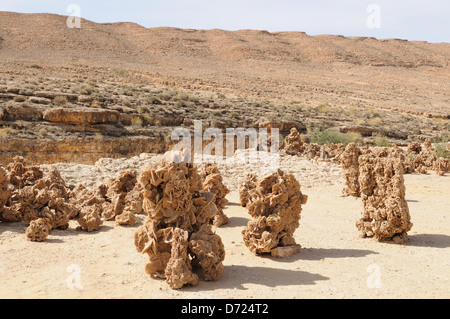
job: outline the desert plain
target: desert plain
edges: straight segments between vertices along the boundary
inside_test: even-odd
[[[46,172],[56,167],[67,185],[73,188],[80,184],[93,188],[124,171],[136,170],[139,175],[147,164],[155,164],[173,145],[169,134],[177,127],[192,129],[194,120],[202,120],[204,126],[218,128],[280,128],[280,144],[293,128],[300,132],[305,143],[356,143],[378,148],[406,147],[412,143],[432,142],[437,156],[448,159],[450,128],[450,44],[326,35],[312,37],[300,32],[272,33],[265,31],[186,30],[170,28],[147,29],[132,23],[99,24],[83,19],[81,29],[67,29],[64,16],[0,12],[0,164],[6,167],[17,155]],[[309,200],[302,207],[300,224],[293,236],[301,251],[283,258],[253,254],[243,242],[242,231],[251,218],[240,204],[239,185],[248,173],[262,174],[265,167],[251,163],[218,164],[224,183],[230,190],[224,212],[229,218],[229,223],[213,229],[221,238],[225,247],[224,272],[216,281],[199,281],[196,286],[171,289],[164,280],[153,278],[144,272],[148,256],[137,252],[134,240],[135,231],[145,222],[146,214],[137,214],[137,224],[125,226],[106,220],[93,232],[79,231],[77,220],[70,220],[67,229],[52,229],[44,242],[29,241],[25,235],[28,225],[22,222],[0,222],[0,298],[430,298],[448,298],[450,270],[450,183],[448,171],[438,174],[430,167],[424,171],[404,174],[405,198],[413,224],[406,243],[378,242],[370,238],[361,238],[355,224],[364,208],[360,197],[342,196],[345,180],[340,161],[302,155],[291,155],[281,151],[279,168],[295,176]]]

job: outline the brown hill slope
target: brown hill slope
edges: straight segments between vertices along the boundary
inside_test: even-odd
[[[308,104],[315,103],[326,103],[339,106],[356,106],[386,108],[419,113],[435,113],[445,117],[450,114],[450,43],[411,42],[397,39],[380,40],[372,38],[335,36],[331,35],[311,36],[301,32],[275,32],[248,30],[232,31],[216,30],[188,30],[172,28],[154,28],[148,29],[133,23],[96,23],[83,19],[80,29],[69,29],[66,24],[67,17],[51,14],[28,14],[0,12],[0,58],[3,69],[13,72],[34,62],[57,73],[60,67],[66,72],[80,74],[80,66],[92,77],[91,68],[103,69],[132,70],[153,81],[180,87],[201,88],[234,93],[295,100]]]
[[[66,17],[52,14],[27,14],[0,12],[0,33],[4,41],[2,50],[4,54],[17,54],[14,58],[36,58],[44,56],[64,62],[77,55],[88,54],[93,59],[109,54],[133,64],[154,57],[169,57],[190,58],[234,62],[249,60],[278,62],[315,63],[344,62],[357,65],[391,66],[398,67],[418,67],[422,66],[445,67],[449,66],[450,54],[450,44],[434,44],[423,42],[412,42],[396,39],[378,40],[374,38],[335,36],[331,35],[309,36],[302,32],[282,32],[270,33],[266,31],[244,30],[237,31],[211,30],[187,30],[172,28],[154,28],[148,29],[133,23],[108,23],[100,24],[82,19],[81,28],[70,29],[66,25]]]

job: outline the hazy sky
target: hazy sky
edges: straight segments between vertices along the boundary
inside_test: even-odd
[[[140,1],[134,0],[120,1],[114,0],[110,1],[76,0],[69,1],[59,0],[0,0],[0,11],[10,11],[30,13],[43,12],[70,15],[67,9],[70,4],[79,5],[81,17],[96,22],[135,22],[145,27],[167,26],[184,28],[205,29],[217,28],[226,30],[253,29],[273,31],[303,31],[310,35],[323,34],[336,34],[348,36],[372,36],[378,38],[399,38],[411,40],[423,40],[431,42],[450,42],[450,0],[444,0],[276,0],[229,0],[225,1],[211,0],[152,0]]]

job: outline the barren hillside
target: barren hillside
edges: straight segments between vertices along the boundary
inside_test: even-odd
[[[276,120],[294,122],[307,133],[315,129],[333,129],[360,134],[364,137],[379,134],[396,140],[434,138],[450,135],[450,44],[330,35],[310,36],[302,32],[274,32],[247,30],[232,31],[218,30],[192,30],[172,28],[145,28],[134,23],[96,23],[82,19],[80,28],[69,29],[66,24],[67,17],[51,14],[29,14],[0,12],[0,94],[2,127],[9,127],[1,136],[12,135],[10,130],[22,133],[20,143],[37,137],[51,139],[52,146],[36,144],[21,147],[29,155],[39,150],[54,154],[61,151],[60,144],[80,144],[68,139],[67,131],[77,138],[108,136],[151,136],[151,141],[167,136],[168,128],[179,125],[190,126],[195,119],[209,120],[208,124],[219,127],[258,126],[261,120]],[[87,122],[81,129],[66,116],[44,116],[42,112],[56,107],[71,107],[79,112],[118,111],[114,121]],[[102,148],[90,161],[115,153],[128,154],[122,142],[116,145],[100,142],[76,151],[83,153]],[[4,149],[11,156],[19,144],[10,139]],[[48,130],[51,134],[27,133],[37,127]],[[67,153],[59,159],[72,158],[73,152]],[[156,151],[153,147],[138,151]]]
[[[87,20],[82,20],[80,29],[69,29],[66,25],[66,17],[50,14],[25,14],[2,12],[0,16],[1,58],[2,62],[38,62],[45,66],[75,69],[80,65],[141,71],[146,76],[174,82],[180,85],[203,86],[210,85],[220,89],[272,96],[284,96],[305,101],[318,100],[342,105],[355,104],[364,106],[393,107],[411,110],[449,114],[450,70],[450,43],[411,42],[397,39],[380,39],[332,35],[310,36],[301,32],[284,32],[270,33],[265,31],[243,30],[233,32],[221,30],[186,30],[171,28],[154,28],[148,29],[133,23],[98,24]]]

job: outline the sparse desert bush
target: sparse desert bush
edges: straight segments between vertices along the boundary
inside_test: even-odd
[[[23,120],[19,120],[15,122],[15,125],[20,128],[27,128],[31,126],[31,123]]]
[[[360,125],[364,125],[366,124],[366,120],[364,119],[358,119],[360,118],[354,120],[355,125],[362,126]]]
[[[176,102],[175,102],[174,106],[177,108],[185,107],[186,105],[186,103],[184,101],[180,100]]]
[[[369,124],[367,125],[374,126],[379,126],[383,124],[383,122],[381,118],[379,117],[374,117],[370,119],[369,119],[367,123]]]
[[[157,99],[165,101],[170,101],[172,99],[172,95],[167,93],[161,93],[157,95]]]
[[[357,143],[363,143],[363,138],[361,134],[362,133],[356,132],[348,132],[347,135],[348,135],[352,138],[352,142]]]
[[[136,126],[138,127],[142,126],[143,122],[141,118],[137,117],[133,117],[131,121],[132,126]]]
[[[320,113],[327,113],[331,112],[330,105],[327,103],[323,103],[319,105],[318,106],[316,109],[317,112]]]
[[[379,134],[376,134],[374,137],[374,142],[375,146],[382,147],[389,147],[391,144],[387,138],[383,135]]]
[[[15,130],[8,126],[0,128],[0,138],[5,138],[10,134],[14,133],[15,131]]]
[[[450,158],[450,150],[448,150],[445,143],[439,143],[435,145],[435,154],[437,158]]]
[[[66,96],[56,96],[53,100],[53,104],[55,105],[62,106],[66,105],[68,102],[68,100]]]
[[[151,126],[156,125],[157,122],[150,114],[146,113],[148,114],[144,114],[143,117],[145,124],[145,125],[149,125]]]
[[[80,89],[79,92],[80,94],[85,95],[90,95],[94,92],[94,88],[90,86],[83,85]]]
[[[128,73],[126,70],[114,70],[114,73],[121,75],[124,75]]]
[[[450,142],[450,135],[443,135],[439,137],[432,140],[433,143],[445,143]]]
[[[342,133],[336,131],[326,130],[322,131],[316,130],[314,130],[310,138],[311,143],[320,144],[318,145],[331,144],[340,144],[347,145],[353,142],[355,142],[355,137],[350,134]]]
[[[104,137],[103,136],[101,133],[97,132],[98,133],[95,133],[94,137],[96,140],[100,140]]]
[[[172,98],[174,99],[172,100],[179,101],[189,101],[190,98],[188,94],[184,93],[180,93],[178,94]]]
[[[148,113],[150,112],[150,108],[147,106],[140,106],[137,108],[137,112],[140,114]]]
[[[151,104],[161,104],[161,102],[156,96],[152,96],[148,98],[148,103]]]
[[[121,93],[123,95],[129,96],[133,96],[133,90],[130,88],[124,88]]]
[[[44,128],[41,128],[37,133],[38,136],[42,138],[47,136],[48,135],[48,131]]]

